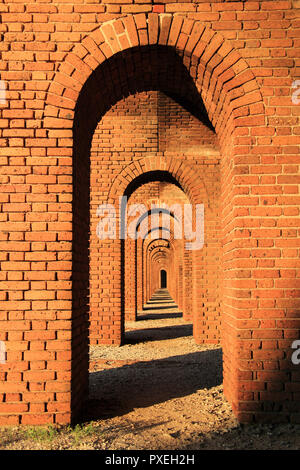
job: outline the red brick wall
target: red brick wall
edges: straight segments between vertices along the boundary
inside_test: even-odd
[[[201,171],[206,190],[200,203],[205,204],[207,212],[206,237],[209,241],[210,248],[204,250],[201,261],[203,282],[201,293],[197,293],[197,309],[201,301],[206,306],[200,309],[205,319],[201,329],[199,322],[195,327],[195,337],[197,341],[218,342],[220,326],[219,285],[219,261],[220,257],[218,213],[219,209],[219,152],[215,134],[181,106],[161,92],[145,92],[132,95],[120,101],[101,119],[94,133],[91,150],[91,236],[90,259],[91,270],[90,295],[91,341],[96,344],[122,342],[122,338],[112,338],[112,329],[104,324],[109,325],[109,311],[112,316],[113,304],[107,308],[107,317],[103,317],[103,303],[107,304],[111,301],[105,289],[108,279],[103,274],[104,257],[96,232],[98,222],[97,207],[107,201],[106,182],[110,180],[130,163],[144,156],[155,155],[166,155],[198,163],[197,171]],[[146,301],[144,268],[146,255],[140,241],[135,242],[127,239],[124,244],[125,271],[124,288],[124,298],[125,318],[134,319]],[[170,207],[174,204],[189,204],[189,198],[173,184],[151,182],[142,185],[133,193],[128,201],[129,205],[142,203],[150,210],[152,204],[166,204]],[[179,266],[175,270],[178,280],[176,299],[186,318],[193,319],[193,308],[191,304],[192,272],[192,265],[183,267],[183,257],[192,260],[192,254],[180,244]],[[207,325],[217,331],[207,333]],[[113,272],[114,268],[111,264],[108,271]],[[138,216],[128,219],[128,224]],[[156,233],[157,237],[169,235]],[[185,309],[184,301],[190,303]],[[184,277],[184,268],[187,272]]]
[[[217,306],[220,301],[222,343],[224,355],[224,391],[240,421],[299,421],[299,370],[291,363],[292,341],[299,338],[299,105],[292,102],[292,84],[299,76],[299,1],[237,1],[134,3],[113,3],[108,0],[97,4],[81,3],[16,3],[12,1],[0,5],[1,54],[0,73],[7,90],[7,101],[0,105],[1,220],[0,337],[7,349],[7,364],[0,364],[0,424],[63,423],[75,419],[86,396],[88,360],[88,291],[90,282],[99,285],[99,297],[94,296],[91,314],[104,317],[97,334],[105,333],[110,342],[120,343],[122,328],[121,242],[103,242],[95,260],[91,259],[91,277],[87,260],[93,208],[106,193],[111,204],[139,174],[152,169],[169,172],[181,185],[188,198],[195,204],[203,201],[205,193],[211,204],[211,212],[207,209],[207,223],[211,228],[210,243],[215,244],[218,237],[212,226],[222,228],[222,260],[219,264],[222,281],[222,295],[210,295],[209,307],[202,299],[211,292],[213,266],[210,246],[192,256],[193,278],[193,315],[198,339],[206,335],[205,311],[215,325],[210,338],[218,336]],[[147,109],[156,110],[153,126],[161,135],[160,147],[156,149],[151,138],[143,140],[150,147],[137,147],[135,155],[127,139],[109,151],[123,157],[104,160],[100,170],[95,167],[98,124],[125,97],[151,90],[170,95],[172,102],[159,93],[143,103]],[[176,115],[174,101],[182,104],[196,118],[210,119],[215,129],[220,149],[220,160],[215,152],[215,136],[207,130],[194,139],[195,120],[183,111]],[[215,176],[220,161],[219,222],[215,220],[218,184]],[[186,133],[180,132],[176,147],[173,138],[181,118],[186,124]],[[101,312],[96,311],[101,301]]]

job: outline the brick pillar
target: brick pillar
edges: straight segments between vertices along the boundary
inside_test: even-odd
[[[193,317],[192,312],[193,304],[192,300],[193,298],[192,292],[193,286],[192,277],[193,273],[192,268],[193,270],[192,261],[192,252],[189,250],[184,250],[183,269],[183,318],[188,321],[192,321]]]
[[[125,292],[125,320],[135,321],[136,319],[136,263],[136,259],[135,240],[128,238],[125,242]]]
[[[137,306],[137,310],[141,312],[143,305],[143,259],[142,240],[137,238],[136,243],[136,290]]]

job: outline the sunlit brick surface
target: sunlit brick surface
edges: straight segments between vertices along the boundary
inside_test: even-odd
[[[0,116],[1,209],[0,260],[0,341],[5,342],[6,362],[0,364],[0,424],[33,424],[66,423],[77,418],[87,396],[88,344],[123,344],[125,318],[132,320],[158,287],[161,268],[167,271],[170,292],[186,318],[193,321],[195,342],[221,342],[224,353],[224,392],[240,422],[300,422],[300,369],[291,363],[292,341],[299,338],[300,319],[299,260],[299,184],[300,104],[292,97],[294,81],[299,80],[300,1],[257,1],[139,2],[125,1],[21,2],[8,0],[0,4],[1,61],[0,65],[1,91]],[[96,235],[98,205],[112,203],[118,211],[119,198],[126,194],[131,201],[150,207],[152,202],[205,204],[205,244],[201,251],[185,251],[183,240],[175,240],[171,230],[168,242],[160,232],[154,244],[148,235],[143,240],[99,240]]]

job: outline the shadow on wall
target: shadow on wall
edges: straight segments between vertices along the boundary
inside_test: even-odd
[[[86,404],[84,419],[86,420],[106,418],[124,415],[137,408],[142,408],[195,393],[199,390],[214,387],[222,383],[222,352],[220,348],[203,351],[151,361],[142,361],[127,365],[91,373],[90,378],[90,397]]]

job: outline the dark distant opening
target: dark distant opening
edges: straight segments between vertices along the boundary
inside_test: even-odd
[[[161,288],[167,288],[167,272],[165,270],[161,270],[160,273],[161,278],[160,280],[160,284]]]

